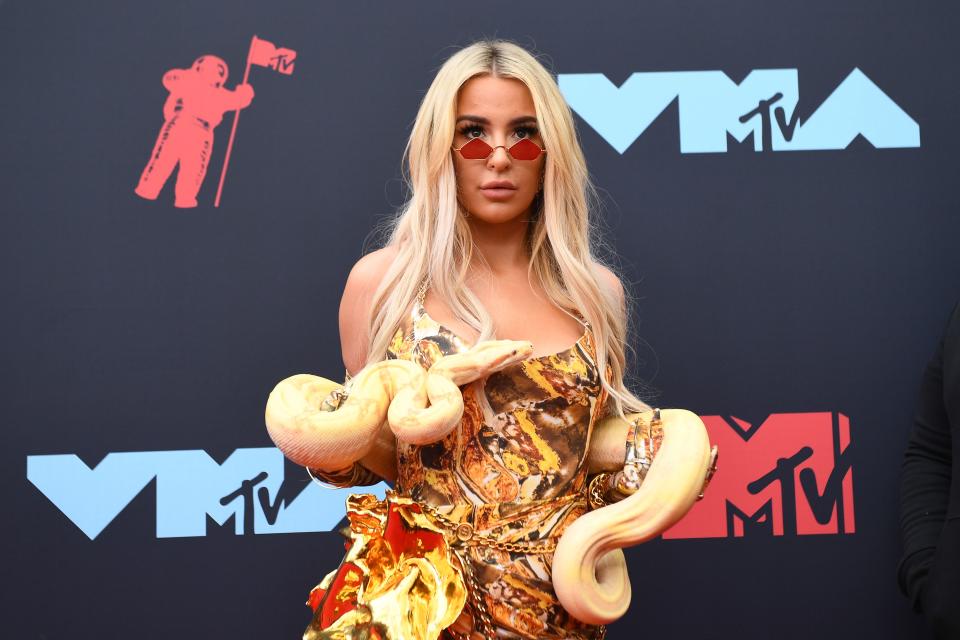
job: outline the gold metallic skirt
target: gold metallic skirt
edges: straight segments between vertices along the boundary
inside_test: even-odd
[[[435,507],[389,492],[384,501],[370,494],[353,494],[347,498],[347,553],[339,567],[328,575],[311,592],[308,603],[315,612],[303,640],[424,640],[474,638],[561,638],[573,640],[603,638],[605,629],[577,622],[562,609],[544,572],[548,573],[553,551],[566,522],[574,520],[586,507],[584,494],[569,495],[522,505],[450,505]],[[520,523],[539,522],[553,530],[534,529]]]
[[[347,554],[338,568],[329,574],[312,590],[308,603],[314,610],[314,618],[303,636],[304,640],[329,639],[334,640],[395,640],[434,639],[458,617],[466,602],[467,592],[461,568],[450,551],[442,528],[435,525],[418,503],[394,495],[383,501],[370,494],[353,494],[346,500],[350,529]]]

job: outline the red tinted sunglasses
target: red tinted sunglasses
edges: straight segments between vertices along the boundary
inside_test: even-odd
[[[511,157],[517,160],[536,160],[542,153],[546,153],[546,149],[540,147],[529,138],[520,139],[511,146],[500,145],[493,147],[480,138],[474,138],[458,148],[454,147],[453,151],[458,151],[464,159],[472,160],[487,159],[496,148],[504,147]]]

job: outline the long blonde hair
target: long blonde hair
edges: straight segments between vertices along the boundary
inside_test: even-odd
[[[404,153],[405,176],[409,197],[388,229],[386,245],[395,245],[398,253],[373,296],[366,365],[381,360],[423,282],[428,277],[431,290],[445,301],[456,317],[479,332],[478,342],[494,338],[493,320],[474,293],[466,285],[466,272],[473,256],[472,233],[459,208],[451,148],[455,131],[456,106],[459,89],[471,78],[481,75],[518,79],[530,89],[543,142],[547,150],[542,196],[536,198],[528,232],[530,259],[528,278],[538,277],[550,301],[563,309],[577,309],[592,326],[596,345],[596,362],[610,399],[604,412],[619,414],[648,410],[647,405],[624,386],[628,323],[617,297],[599,280],[591,244],[600,244],[599,231],[590,221],[592,203],[597,202],[570,112],[551,73],[531,54],[516,44],[501,40],[485,40],[460,49],[442,65],[422,101]],[[633,302],[627,289],[627,310]]]

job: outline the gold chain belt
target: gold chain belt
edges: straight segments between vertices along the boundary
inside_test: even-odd
[[[553,536],[538,540],[512,541],[500,541],[496,535],[477,532],[473,524],[469,522],[455,520],[449,517],[434,506],[418,501],[417,504],[442,528],[448,532],[451,545],[456,546],[478,545],[491,547],[500,550],[517,553],[540,554],[555,552],[560,536]],[[583,501],[586,505],[586,496],[577,494],[563,496],[555,500],[558,506],[566,502]],[[540,507],[549,505],[551,501],[546,501],[535,506]]]

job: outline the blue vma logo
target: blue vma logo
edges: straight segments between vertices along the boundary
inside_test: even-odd
[[[797,69],[765,69],[752,71],[738,84],[721,71],[653,72],[634,73],[618,88],[603,74],[560,74],[557,80],[568,105],[621,155],[674,100],[678,101],[680,153],[715,153],[727,151],[728,134],[742,144],[752,134],[754,151],[800,151],[845,149],[857,136],[861,136],[876,148],[901,148],[920,147],[919,125],[859,69],[855,67],[816,110],[802,121],[796,109],[799,96]]]
[[[333,490],[305,480],[284,482],[284,457],[277,448],[238,448],[220,465],[203,450],[158,451],[109,453],[92,469],[74,454],[27,456],[27,478],[90,539],[94,539],[154,480],[156,491],[156,536],[160,538],[206,536],[208,517],[223,527],[233,517],[235,534],[292,533],[330,531],[345,516],[345,496],[356,491],[351,489]],[[381,484],[367,489],[382,498],[387,485]]]

